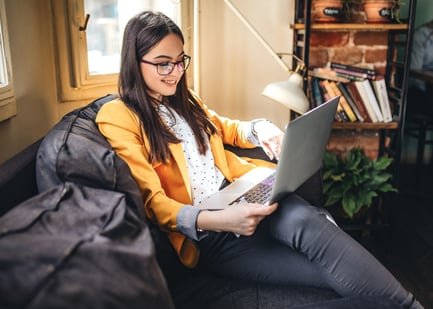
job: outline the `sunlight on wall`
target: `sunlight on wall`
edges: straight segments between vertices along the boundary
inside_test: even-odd
[[[207,104],[220,114],[228,117],[246,120],[257,118],[268,118],[282,128],[287,122],[290,114],[288,109],[269,99],[262,96],[261,92],[268,83],[286,79],[288,75],[248,29],[227,6],[223,0],[215,1],[203,1],[199,1],[200,9],[200,40],[199,44],[200,56],[200,94]],[[232,0],[234,4],[250,22],[254,27],[277,52],[291,52],[292,34],[290,28],[293,11],[293,1],[276,0],[271,3],[258,0]],[[291,58],[287,58],[287,63],[291,63]]]

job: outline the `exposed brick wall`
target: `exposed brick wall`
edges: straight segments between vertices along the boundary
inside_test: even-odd
[[[330,138],[327,146],[327,150],[333,152],[341,157],[345,157],[350,150],[355,147],[359,147],[363,149],[365,155],[371,159],[376,159],[379,154],[379,133],[376,131],[370,131],[366,130],[364,131],[342,130],[334,130]],[[391,140],[387,137],[385,142],[385,146],[388,146]]]
[[[310,37],[310,53],[309,68],[312,69],[318,67],[325,67],[332,61],[373,68],[377,70],[380,75],[385,73],[387,50],[387,31],[365,31],[352,30],[348,31],[312,31]]]

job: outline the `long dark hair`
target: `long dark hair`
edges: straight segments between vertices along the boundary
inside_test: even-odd
[[[140,68],[141,57],[168,35],[172,33],[178,36],[184,44],[184,37],[179,27],[169,18],[161,13],[146,11],[135,16],[127,23],[124,33],[121,55],[121,63],[119,77],[119,94],[124,103],[138,115],[150,144],[150,154],[148,159],[151,163],[158,162],[166,162],[172,157],[167,144],[181,142],[161,119],[155,108],[158,104],[166,104],[173,109],[186,120],[193,131],[198,144],[200,153],[204,154],[207,149],[206,143],[207,135],[215,134],[217,130],[197,101],[195,97],[189,92],[186,81],[186,70],[181,78],[174,95],[165,98],[164,102],[160,102],[148,95],[148,88],[144,81]]]

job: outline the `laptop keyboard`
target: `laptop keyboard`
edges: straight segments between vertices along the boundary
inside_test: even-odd
[[[241,202],[253,203],[260,204],[264,204],[268,202],[270,198],[271,193],[273,184],[275,177],[275,172],[269,176],[246,192],[241,196],[234,201],[229,204],[232,205]]]

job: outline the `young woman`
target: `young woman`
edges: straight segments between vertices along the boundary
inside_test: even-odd
[[[312,206],[294,194],[273,205],[262,205],[242,203],[220,211],[202,211],[196,207],[208,195],[218,190],[225,181],[232,181],[256,166],[224,151],[224,143],[246,148],[261,146],[271,156],[278,156],[282,137],[282,131],[268,121],[243,122],[222,117],[206,107],[198,97],[187,88],[185,73],[190,61],[183,49],[184,40],[180,29],[168,18],[161,13],[143,12],[130,20],[125,29],[119,81],[120,99],[104,104],[97,116],[97,122],[100,130],[121,158],[127,162],[143,196],[144,207],[147,217],[166,233],[181,262],[189,268],[202,267],[223,276],[256,282],[291,285],[304,285],[332,288],[342,296],[365,295],[386,297],[407,308],[423,308],[372,255],[349,236],[339,229],[323,209]]]

